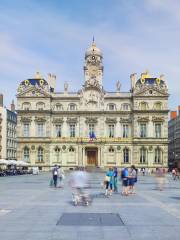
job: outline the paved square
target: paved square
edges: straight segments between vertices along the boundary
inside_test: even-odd
[[[119,226],[124,225],[123,221],[122,220],[119,215],[120,214],[106,213],[63,213],[59,221],[58,220],[57,225],[76,226]]]
[[[0,239],[13,240],[42,240],[54,240],[109,239],[118,239],[134,240],[149,239],[167,240],[171,239],[176,240],[180,240],[180,181],[174,181],[168,175],[165,190],[161,192],[156,189],[156,182],[155,178],[151,176],[139,177],[136,189],[136,194],[126,197],[122,197],[119,193],[107,198],[103,195],[104,191],[101,187],[101,182],[103,178],[103,173],[91,173],[91,188],[87,189],[93,197],[93,201],[91,206],[73,206],[71,202],[71,190],[68,184],[68,173],[66,176],[64,187],[55,189],[49,187],[50,173],[43,173],[38,176],[26,176],[0,177]]]

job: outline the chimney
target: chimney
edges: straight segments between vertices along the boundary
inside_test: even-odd
[[[11,107],[11,111],[14,112],[15,112],[15,107],[14,100],[12,100]]]
[[[176,118],[177,116],[177,111],[172,111],[170,112],[171,120]]]
[[[3,107],[3,94],[0,94],[0,107]]]

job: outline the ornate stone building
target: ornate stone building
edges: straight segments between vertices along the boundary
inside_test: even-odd
[[[67,83],[64,83],[64,92],[55,92],[56,76],[49,74],[47,81],[37,73],[35,78],[22,81],[18,88],[17,100],[18,108],[18,147],[17,156],[19,160],[24,160],[28,162],[32,165],[37,165],[43,168],[57,164],[69,167],[78,165],[83,166],[94,166],[105,167],[117,165],[118,167],[134,165],[141,167],[148,167],[167,166],[168,140],[168,90],[163,74],[158,78],[151,77],[147,72],[141,74],[139,79],[135,73],[130,76],[131,86],[130,92],[121,92],[121,83],[117,81],[116,92],[108,92],[103,89],[103,56],[101,50],[97,48],[94,40],[92,44],[87,50],[85,54],[84,75],[84,84],[78,92],[69,92]]]

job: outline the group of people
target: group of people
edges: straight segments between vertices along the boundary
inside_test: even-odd
[[[120,179],[122,182],[122,195],[129,196],[127,195],[131,194],[135,193],[135,189],[134,186],[137,181],[137,170],[134,165],[132,165],[129,170],[127,167],[121,170]],[[107,196],[112,195],[113,192],[118,192],[118,172],[117,167],[113,167],[115,168],[109,168],[109,169],[106,173],[104,180],[105,190],[105,195]]]

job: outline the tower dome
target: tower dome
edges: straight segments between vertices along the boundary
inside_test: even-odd
[[[89,56],[93,55],[100,56],[102,59],[103,54],[102,56],[102,53],[100,49],[96,47],[96,44],[93,37],[93,41],[91,46],[86,50],[85,57],[86,58]]]

